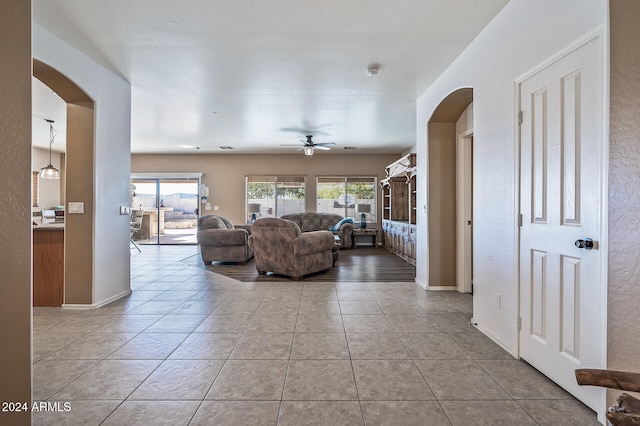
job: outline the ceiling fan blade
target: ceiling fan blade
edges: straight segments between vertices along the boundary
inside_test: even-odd
[[[314,146],[318,147],[321,146],[334,146],[337,144],[333,142],[325,142],[323,143],[314,143]]]
[[[323,150],[325,151],[330,150],[332,149],[326,146],[320,145],[314,145],[314,148],[318,150]]]
[[[302,145],[298,144],[280,144],[280,146],[289,147],[299,147]]]

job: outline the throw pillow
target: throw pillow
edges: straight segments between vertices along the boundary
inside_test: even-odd
[[[341,220],[329,229],[331,231],[338,231],[340,228],[344,223],[348,223],[352,224],[354,223],[354,219],[350,217],[348,217]]]

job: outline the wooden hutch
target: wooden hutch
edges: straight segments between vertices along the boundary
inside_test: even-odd
[[[410,153],[386,167],[386,177],[380,181],[383,203],[382,229],[385,248],[413,265],[416,264],[416,167],[416,153]]]

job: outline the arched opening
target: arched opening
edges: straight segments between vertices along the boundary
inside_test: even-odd
[[[428,262],[429,268],[428,287],[432,289],[456,289],[462,292],[471,292],[472,260],[472,236],[473,150],[473,116],[472,112],[473,88],[461,88],[449,94],[439,105],[428,122]]]
[[[67,139],[62,193],[66,202],[64,240],[64,304],[92,304],[93,300],[94,187],[94,131],[95,125],[94,102],[84,91],[68,78],[47,64],[33,59],[33,76],[57,93],[67,103],[67,126],[66,131]],[[76,212],[69,211],[69,203],[73,203],[77,208]]]

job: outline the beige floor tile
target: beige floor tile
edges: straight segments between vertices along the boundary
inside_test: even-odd
[[[244,290],[242,291],[238,291],[232,292],[227,300],[234,301],[262,301],[270,290]]]
[[[77,401],[57,401],[62,403],[68,402],[70,410],[66,411],[37,411],[32,412],[32,426],[67,426],[90,425],[100,425],[123,401],[119,400],[75,400]]]
[[[384,314],[379,305],[376,301],[342,301],[341,299],[340,304],[341,313],[344,315],[369,315]]]
[[[519,360],[478,360],[477,362],[515,399],[566,399],[571,398],[569,394],[546,377],[523,361]]]
[[[265,333],[245,332],[240,339],[234,349],[229,358],[232,359],[289,359],[293,337],[293,333]]]
[[[448,333],[461,347],[466,350],[473,359],[482,360],[496,360],[500,359],[507,360],[514,360],[514,357],[484,335],[478,332],[473,332],[469,333]]]
[[[511,397],[474,361],[468,360],[415,360],[416,364],[433,392],[439,401],[448,400],[507,400]]]
[[[45,401],[63,388],[92,367],[96,365],[98,361],[94,360],[44,360],[33,364],[33,401]]]
[[[432,315],[432,317],[436,323],[442,327],[446,332],[457,333],[467,333],[471,332],[480,333],[475,327],[470,324],[471,319],[471,315],[464,313],[459,313],[457,314],[438,314]]]
[[[376,301],[370,291],[366,290],[338,290],[337,293],[338,299],[341,301]]]
[[[209,315],[219,306],[221,302],[210,301],[206,300],[201,301],[195,300],[188,300],[183,303],[170,312],[171,315]]]
[[[444,331],[431,316],[425,315],[407,315],[403,314],[401,315],[387,315],[387,317],[395,331],[400,333],[407,332],[442,332]]]
[[[240,333],[193,333],[186,338],[175,350],[169,357],[171,359],[227,359],[240,337]]]
[[[84,373],[77,379],[55,394],[52,398],[60,401],[114,399],[122,400],[129,396],[151,373],[160,363],[160,361],[150,360],[104,360]]]
[[[138,387],[128,399],[133,400],[202,400],[206,394],[224,364],[224,360],[166,360]]]
[[[151,300],[154,301],[179,301],[183,302],[189,299],[199,292],[195,291],[177,290],[173,289],[170,291],[165,291]]]
[[[171,425],[188,425],[199,405],[199,401],[125,401],[107,418],[103,425],[111,425],[115,426],[126,425],[158,425],[162,424]]]
[[[363,401],[361,404],[363,413],[367,426],[447,426],[451,425],[446,415],[443,410],[437,402],[427,401]]]
[[[295,301],[285,302],[274,301],[272,302],[266,301],[261,303],[260,307],[257,309],[256,314],[259,315],[274,315],[278,314],[289,315],[294,315],[298,313],[299,302]]]
[[[110,334],[88,334],[81,338],[67,345],[58,351],[50,355],[47,359],[104,359],[127,342],[137,335],[133,333],[112,333]]]
[[[454,340],[445,333],[397,333],[413,359],[469,359],[470,357]]]
[[[138,333],[144,330],[162,318],[164,315],[129,315],[125,314],[96,329],[93,333]]]
[[[310,426],[323,426],[327,425],[336,426],[354,426],[363,424],[363,419],[358,401],[283,401],[278,420],[278,426],[297,426],[301,425]]]
[[[434,400],[435,398],[413,361],[391,360],[384,360],[366,361],[354,360],[353,364],[360,400]]]
[[[355,333],[347,332],[346,334],[350,353],[352,359],[367,359],[371,360],[380,359],[410,359],[409,355],[402,342],[395,333]]]
[[[291,359],[350,359],[349,351],[344,333],[295,333],[291,354]]]
[[[202,290],[188,300],[191,301],[202,301],[215,302],[220,303],[226,300],[230,297],[232,293],[231,291],[215,290]]]
[[[205,399],[214,400],[249,400],[253,401],[266,400],[281,401],[285,379],[287,372],[287,360],[228,360],[219,374]]]
[[[159,301],[157,302],[151,301],[144,303],[137,307],[127,312],[133,314],[158,315],[163,315],[167,314],[179,306],[183,302],[177,301],[165,301],[163,302]]]
[[[340,315],[304,315],[298,314],[295,332],[297,333],[332,332],[344,332],[344,328],[342,318]]]
[[[596,413],[577,400],[572,399],[570,400],[523,400],[517,401],[524,410],[536,420],[540,425],[567,426],[595,426],[600,425],[597,419]]]
[[[318,288],[316,286],[312,287],[306,287],[303,289],[302,298],[303,301],[310,300],[337,300],[337,294],[335,289],[332,285],[330,288]]]
[[[302,293],[302,288],[296,289],[276,289],[272,288],[265,297],[263,301],[266,302],[300,302]]]
[[[394,330],[386,316],[382,315],[343,315],[343,319],[345,331],[350,332],[372,332],[387,333],[385,332],[393,333]]]
[[[189,335],[186,333],[141,333],[132,339],[110,355],[107,359],[158,359],[162,360],[167,358],[184,340]]]
[[[196,333],[204,332],[208,333],[219,332],[232,332],[240,333],[245,330],[253,317],[253,315],[222,315],[212,314],[205,319],[195,330]]]
[[[352,369],[350,361],[334,360],[290,360],[284,395],[284,400],[357,400],[357,393]]]
[[[442,401],[440,404],[454,426],[483,425],[500,425],[509,426],[513,425],[524,426],[538,424],[514,401],[466,401],[463,405],[458,401]]]
[[[207,426],[211,425],[222,426],[255,425],[256,426],[272,426],[276,424],[280,405],[280,401],[204,401],[198,410],[190,425],[195,426]]]
[[[410,300],[379,300],[378,302],[383,312],[387,315],[425,315],[426,313],[421,307],[414,302]]]
[[[195,330],[209,315],[176,315],[170,314],[165,316],[143,331],[146,333],[189,333]]]
[[[279,333],[292,333],[295,331],[297,316],[295,315],[263,315],[255,314],[246,330],[248,332]]]
[[[256,301],[240,301],[226,300],[219,305],[214,312],[214,314],[236,314],[240,315],[245,314],[255,314],[259,307],[262,302]]]
[[[340,306],[337,300],[319,300],[305,299],[301,301],[298,313],[300,315],[340,315]]]
[[[34,363],[50,355],[69,344],[85,336],[84,334],[60,334],[40,333],[33,335],[33,352],[32,359]]]

